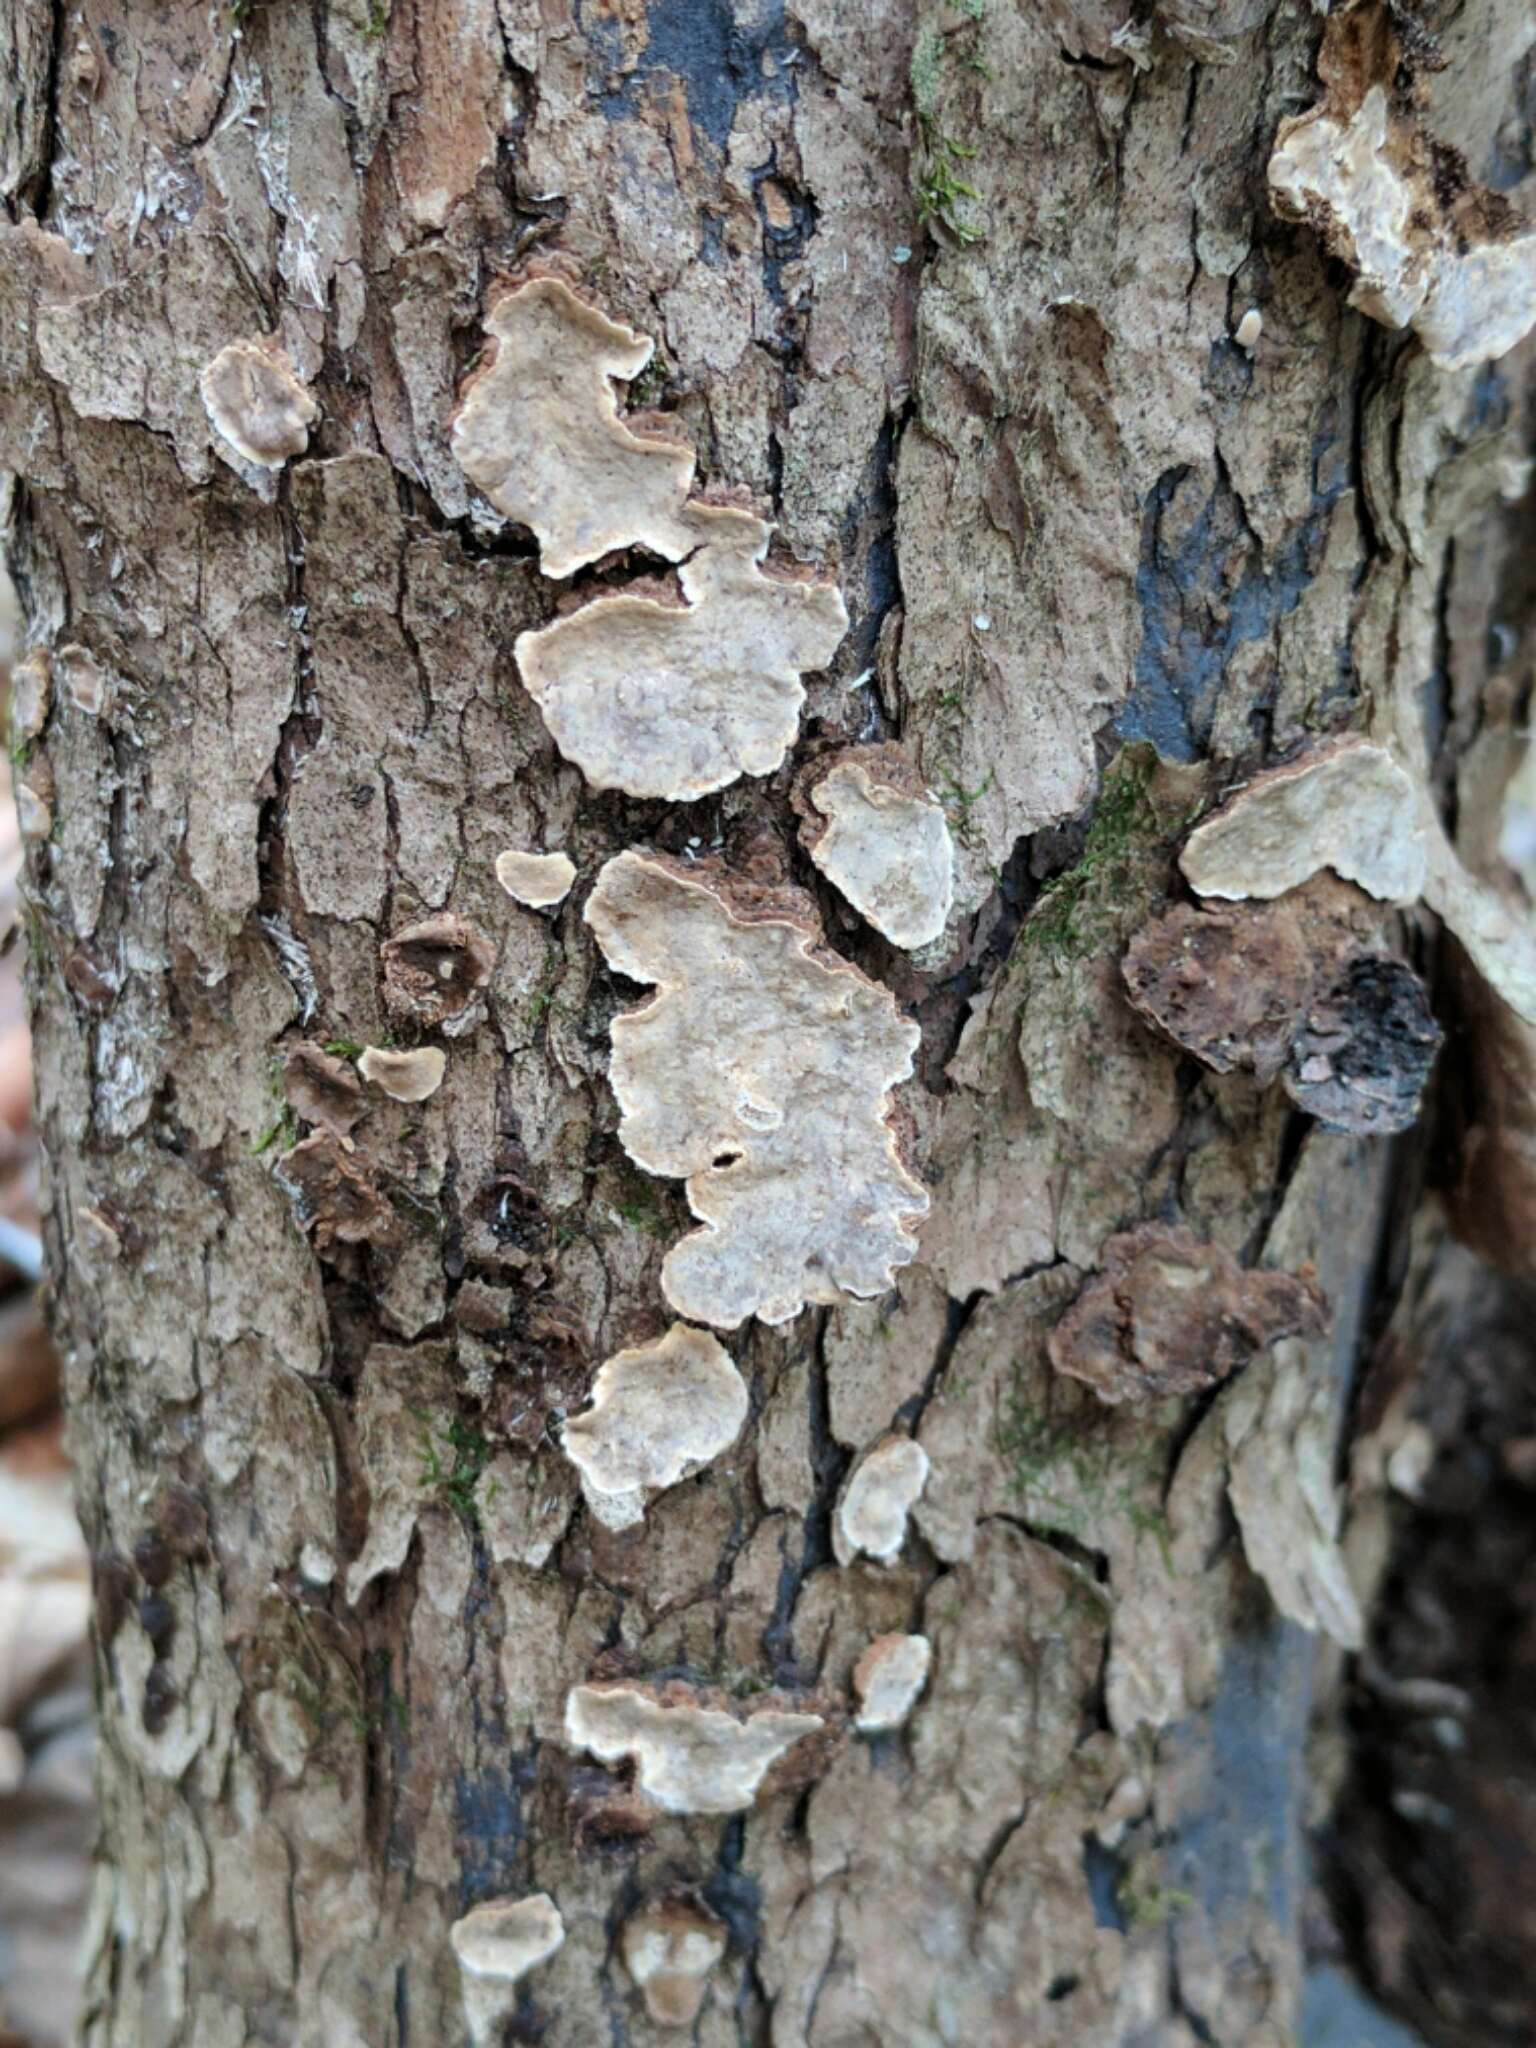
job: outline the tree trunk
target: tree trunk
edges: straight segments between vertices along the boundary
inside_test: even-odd
[[[1293,2039],[1305,1972],[1306,1837],[1352,1778],[1343,1703],[1437,1426],[1414,1407],[1429,1341],[1488,1280],[1446,1221],[1497,1262],[1527,1266],[1533,1005],[1508,836],[1529,667],[1528,349],[1460,369],[1348,303],[1352,265],[1322,212],[1284,219],[1265,185],[1277,131],[1362,64],[1414,130],[1488,182],[1508,189],[1529,169],[1525,10],[1432,3],[1396,29],[1367,5],[1324,23],[1303,0],[1059,0],[1049,7],[810,0],[240,0],[228,7],[17,0],[9,21],[0,457],[16,471],[12,552],[34,652],[14,691],[53,1302],[97,1587],[102,1826],[83,2035],[95,2047],[649,2041],[681,2014],[701,2044],[1276,2044]],[[613,786],[661,729],[648,701],[590,777],[514,643],[575,598],[681,597],[618,473],[584,466],[594,435],[644,479],[696,449],[693,502],[755,504],[776,526],[764,603],[848,610],[837,652],[797,659],[808,693],[787,751],[654,795]],[[1341,734],[1398,763],[1387,838],[1429,848],[1427,881],[1377,895],[1341,853],[1366,799],[1335,795],[1280,912],[1191,894],[1177,859],[1190,823],[1293,757],[1312,772]],[[604,1362],[658,1341],[680,1312],[716,1329],[751,1403],[740,1435],[603,1490],[569,1430]],[[955,849],[943,935],[899,946],[832,881],[821,781],[850,751]],[[681,1177],[635,1134],[744,1083],[739,1165],[689,1167],[696,1210],[723,1189],[745,1316],[666,1255],[695,1228]],[[564,1941],[511,1985],[473,1974],[471,1908],[546,1893]],[[1345,1872],[1308,1927],[1434,2027],[1436,1987],[1396,1972]],[[740,1799],[666,1790],[677,1728],[717,1731],[705,1778],[788,1714],[793,1737]],[[927,1687],[899,1728],[862,1729],[855,1666],[887,1634],[927,1639]],[[852,1482],[893,1435],[929,1460],[910,1518],[860,1552]],[[604,316],[658,343],[628,387],[638,438],[573,396]],[[1415,1135],[1419,1035],[1338,989],[1386,972],[1403,1016],[1415,969],[1451,1035]],[[536,908],[497,883],[507,850],[569,855],[575,889]],[[714,648],[724,727],[772,664],[758,627]],[[891,1229],[857,1274],[816,1247],[875,1237],[854,1144],[879,1153]],[[446,1054],[436,1092],[395,1101],[362,1048]],[[511,384],[486,319],[539,303],[552,323]],[[727,1369],[692,1339],[697,1375],[650,1416],[695,1424]],[[530,490],[601,530],[569,578]],[[812,1248],[787,1299],[763,1275],[776,1218]],[[483,423],[514,446],[504,489],[465,453]],[[580,1718],[598,1711],[673,1732],[603,1745]],[[1204,1037],[1163,999],[1185,962]],[[1255,1055],[1254,989],[1284,1045]]]

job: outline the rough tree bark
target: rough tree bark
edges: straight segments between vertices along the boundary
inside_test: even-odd
[[[29,647],[15,705],[54,1306],[97,1584],[103,1828],[83,2027],[94,2048],[398,2048],[465,2038],[451,1925],[485,1900],[551,1895],[565,1941],[521,1981],[505,2038],[580,2045],[654,2037],[624,1931],[664,1906],[723,1937],[693,2034],[703,2044],[1278,2044],[1293,2039],[1304,1968],[1305,1837],[1352,1778],[1343,1685],[1436,1441],[1417,1371],[1487,1276],[1446,1220],[1501,1264],[1529,1265],[1530,1014],[1502,904],[1521,901],[1498,829],[1524,717],[1529,351],[1461,370],[1350,306],[1346,250],[1271,206],[1265,172],[1280,123],[1318,104],[1321,17],[1301,0],[1061,0],[1049,7],[833,0],[15,0],[7,15],[0,414]],[[580,912],[606,862],[629,847],[807,895],[826,939],[922,1027],[895,1116],[931,1211],[887,1292],[719,1332],[751,1395],[736,1443],[616,1529],[585,1503],[561,1436],[603,1361],[667,1328],[661,1258],[691,1225],[682,1189],[626,1153],[609,1076],[611,1020],[644,992],[609,966]],[[776,522],[775,556],[837,578],[851,621],[782,766],[683,804],[596,790],[556,748],[512,651],[561,601],[658,575],[654,558],[619,552],[559,583],[455,461],[449,426],[495,289],[544,265],[659,346],[627,395]],[[1288,1016],[1337,937],[1422,973],[1452,1037],[1416,1136],[1330,1130],[1300,1107],[1323,1068],[1192,1053],[1127,1002],[1121,961],[1189,891],[1175,860],[1195,812],[1329,735],[1369,733],[1404,765],[1432,847],[1428,912],[1322,879],[1252,975]],[[906,953],[856,915],[805,851],[803,775],[849,745],[898,740],[948,814],[957,880],[944,937]],[[1531,164],[1525,9],[1430,1],[1355,22],[1395,108],[1505,191]],[[750,1720],[766,1707],[819,1714],[742,1814],[665,1813],[628,1768],[573,1749],[567,1695],[623,1679]],[[214,429],[199,377],[229,343],[275,342],[319,410],[291,460],[253,465]],[[834,1512],[856,1461],[890,1432],[923,1445],[929,1478],[891,1563],[838,1551]],[[1371,1938],[1370,1871],[1395,1855],[1381,1797],[1332,1902],[1377,1982],[1436,2025],[1434,1970]],[[929,1639],[928,1687],[902,1729],[856,1730],[853,1666],[887,1632]],[[360,1047],[421,1042],[448,1055],[437,1093],[399,1105],[350,1073]],[[390,1008],[385,940],[442,913],[470,929],[419,951],[444,1000]],[[567,851],[577,888],[552,911],[519,906],[494,875],[506,848]],[[1248,957],[1184,988],[1235,1043]],[[1343,1034],[1411,1099],[1369,1003]],[[1246,1274],[1260,1264],[1298,1277],[1272,1329]],[[1118,1406],[1075,1378],[1108,1328]],[[329,1046],[341,1078],[282,1065],[299,1042]],[[1445,2038],[1485,2039],[1476,1999]]]

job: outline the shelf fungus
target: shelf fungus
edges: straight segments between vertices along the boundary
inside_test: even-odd
[[[1502,195],[1476,183],[1460,154],[1425,132],[1412,101],[1412,55],[1393,36],[1382,8],[1335,7],[1318,57],[1325,98],[1305,114],[1281,122],[1267,173],[1276,210],[1312,225],[1328,250],[1356,274],[1349,303],[1386,327],[1413,329],[1440,368],[1460,370],[1493,360],[1515,346],[1536,323],[1536,233]]]
[[[1190,834],[1179,860],[1184,873],[1199,894],[1234,900],[1278,897],[1326,867],[1385,902],[1408,903],[1420,897],[1426,876],[1426,849],[1414,784],[1387,748],[1367,740],[1351,738],[1322,745],[1291,762],[1257,776]]]
[[[925,1487],[931,1463],[925,1450],[911,1437],[894,1435],[882,1439],[855,1465],[838,1500],[833,1521],[833,1544],[838,1563],[846,1565],[862,1552],[879,1563],[892,1563],[899,1555],[905,1541],[909,1513]]]
[[[688,1900],[671,1900],[636,1914],[624,1924],[621,1946],[625,1967],[642,1994],[649,2019],[659,2027],[691,2027],[702,2008],[708,1977],[727,1951],[726,1926],[710,1911]]]
[[[441,1048],[427,1046],[411,1049],[392,1049],[369,1046],[358,1056],[358,1071],[364,1080],[397,1102],[415,1104],[429,1099],[441,1085],[446,1069],[446,1054]]]
[[[796,736],[804,693],[800,677],[829,663],[847,628],[847,612],[835,583],[763,568],[771,529],[754,514],[729,506],[694,503],[687,514],[696,549],[677,572],[684,602],[636,590],[601,597],[516,640],[519,670],[561,752],[577,764],[590,784],[640,797],[688,801],[725,787],[743,775],[765,775],[778,768]]]
[[[853,1687],[859,1702],[854,1725],[862,1733],[885,1733],[903,1726],[927,1683],[933,1655],[928,1637],[918,1634],[890,1633],[872,1640],[853,1669]]]
[[[914,764],[901,748],[888,744],[849,750],[815,766],[805,780],[799,802],[802,817],[800,836],[812,860],[860,915],[896,945],[913,951],[942,936],[953,898],[953,844],[944,810],[928,791]]]
[[[298,1116],[315,1127],[345,1137],[363,1116],[367,1107],[358,1078],[351,1066],[312,1041],[300,1041],[290,1046],[284,1055],[282,1077],[285,1100]]]
[[[473,2048],[490,2048],[502,2040],[505,2024],[516,2008],[519,1981],[531,1970],[550,1959],[562,1947],[566,1933],[559,1910],[547,1894],[539,1893],[517,1900],[494,1900],[477,1907],[452,1925],[449,1939],[459,1966],[465,2015]]]
[[[489,980],[496,958],[496,948],[460,916],[447,912],[410,925],[385,942],[380,949],[384,998],[391,1011],[427,1026],[445,1025],[470,1009]]]
[[[579,1684],[568,1695],[565,1717],[566,1743],[606,1763],[634,1762],[639,1791],[665,1812],[676,1814],[731,1814],[752,1806],[772,1766],[802,1739],[819,1733],[827,1725],[821,1714],[783,1709],[770,1700],[726,1704],[725,1695],[701,1697],[685,1684],[674,1681],[656,1688],[622,1682]]]
[[[451,448],[462,469],[500,512],[534,531],[545,575],[561,579],[617,548],[640,545],[673,562],[697,544],[683,513],[696,466],[692,448],[675,437],[675,423],[648,414],[621,417],[615,385],[635,379],[652,359],[653,340],[609,318],[556,276],[530,276],[495,298],[484,321],[492,351],[466,381],[451,429]]]
[[[495,867],[497,881],[509,896],[526,907],[537,909],[552,908],[565,900],[576,878],[576,866],[563,852],[537,853],[513,849],[496,856]]]
[[[1183,1227],[1147,1224],[1105,1240],[1101,1265],[1051,1332],[1047,1349],[1055,1370],[1083,1383],[1107,1406],[1199,1393],[1227,1379],[1261,1350],[1287,1336],[1317,1337],[1326,1328],[1327,1304],[1311,1275],[1242,1267],[1221,1247],[1203,1242]]]
[[[591,1389],[591,1407],[568,1420],[561,1440],[565,1454],[578,1469],[589,1508],[603,1525],[620,1531],[642,1521],[647,1493],[663,1490],[711,1462],[737,1440],[750,1407],[745,1383],[728,1354],[713,1335],[678,1322],[661,1338],[649,1344],[620,1351],[601,1366]]]
[[[381,1243],[395,1236],[396,1220],[390,1203],[363,1157],[348,1149],[349,1141],[323,1129],[286,1152],[277,1171],[295,1196],[304,1226],[312,1235],[317,1251],[328,1253],[335,1244]]]
[[[1294,1102],[1330,1128],[1377,1136],[1406,1130],[1415,1122],[1441,1037],[1422,986],[1405,964],[1370,949],[1379,913],[1362,894],[1325,873],[1275,901],[1216,909],[1180,904],[1141,928],[1128,948],[1121,968],[1130,1002],[1145,1019],[1218,1074],[1246,1067],[1264,1085],[1279,1078]]]
[[[702,1225],[671,1248],[661,1269],[664,1295],[680,1317],[732,1329],[754,1314],[769,1323],[786,1322],[806,1305],[881,1294],[917,1248],[908,1226],[926,1212],[928,1198],[903,1161],[889,1092],[910,1074],[918,1028],[900,1016],[890,992],[823,949],[815,913],[799,891],[756,888],[710,863],[687,867],[662,856],[630,849],[606,863],[584,912],[611,967],[657,989],[649,1001],[613,1020],[610,1079],[622,1113],[618,1136],[631,1158],[649,1173],[684,1179],[691,1209]]]
[[[206,414],[218,435],[245,462],[270,471],[280,468],[287,460],[305,452],[310,426],[318,416],[318,406],[297,376],[290,358],[275,344],[241,338],[223,347],[200,372],[199,386]]]

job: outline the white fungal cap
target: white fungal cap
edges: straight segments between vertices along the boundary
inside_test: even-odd
[[[929,1639],[923,1635],[894,1633],[877,1637],[864,1652],[853,1670],[853,1685],[860,1702],[854,1725],[862,1732],[870,1733],[891,1731],[903,1725],[926,1684],[933,1656]]]
[[[633,592],[602,597],[516,640],[515,655],[523,678],[559,748],[595,787],[678,801],[692,800],[748,776],[775,771],[796,736],[804,693],[800,676],[829,662],[847,628],[847,612],[835,584],[765,573],[760,566],[771,530],[751,513],[695,504],[688,515],[700,546],[678,572],[685,604]]]
[[[661,2027],[690,2027],[702,2007],[708,1976],[726,1951],[726,1932],[720,1920],[696,1905],[673,1901],[636,1915],[624,1925],[622,1951],[626,1969],[642,1992],[649,2018]]]
[[[560,1913],[547,1893],[538,1893],[519,1900],[498,1899],[479,1906],[452,1926],[449,1938],[459,1964],[466,2017],[474,2048],[491,2048],[500,2040],[504,2023],[515,2008],[518,1982],[527,1972],[552,1957],[563,1944],[565,1932]]]
[[[1278,897],[1326,867],[1383,900],[1404,903],[1417,899],[1425,886],[1426,848],[1412,779],[1383,745],[1350,738],[1320,748],[1297,760],[1258,776],[1190,835],[1179,861],[1186,877],[1202,895],[1234,899]]]
[[[484,322],[495,352],[468,380],[451,432],[452,451],[465,472],[498,510],[535,532],[545,575],[563,578],[619,546],[643,545],[670,561],[679,560],[696,542],[682,514],[695,469],[692,448],[650,430],[640,433],[620,415],[613,380],[633,380],[652,358],[653,342],[592,307],[559,278],[542,276],[525,281],[495,299]]]
[[[658,1341],[619,1352],[602,1366],[593,1383],[590,1408],[566,1422],[561,1447],[580,1472],[585,1496],[596,1518],[612,1529],[628,1528],[642,1520],[646,1494],[667,1487],[716,1458],[738,1438],[750,1405],[744,1381],[728,1354],[713,1335],[678,1322]]]
[[[606,1763],[634,1759],[639,1790],[665,1811],[674,1814],[729,1814],[750,1808],[771,1766],[797,1742],[825,1726],[821,1715],[766,1707],[735,1713],[698,1704],[673,1686],[662,1696],[626,1683],[577,1685],[568,1695],[565,1719],[566,1742]]]
[[[1483,193],[1480,208],[1451,210],[1437,189],[1429,140],[1391,111],[1385,86],[1377,82],[1351,110],[1328,100],[1300,117],[1282,122],[1267,174],[1277,206],[1291,217],[1315,222],[1331,252],[1358,274],[1349,302],[1385,326],[1414,328],[1440,368],[1461,369],[1498,358],[1536,325],[1536,234],[1518,232],[1512,210],[1494,194]]]
[[[503,889],[518,902],[535,909],[549,908],[563,901],[573,885],[577,870],[564,852],[543,853],[509,850],[498,855],[495,864],[496,877]]]
[[[434,1094],[444,1078],[447,1054],[437,1047],[422,1047],[411,1050],[396,1050],[369,1046],[364,1049],[357,1062],[361,1076],[396,1101],[411,1103],[424,1101]]]
[[[834,1549],[840,1563],[845,1565],[861,1552],[882,1563],[894,1562],[905,1540],[909,1512],[922,1493],[931,1465],[926,1451],[912,1438],[894,1434],[878,1442],[854,1467],[835,1510],[833,1530]]]
[[[1238,346],[1251,354],[1256,348],[1262,333],[1263,319],[1261,311],[1255,307],[1250,307],[1242,316],[1235,330],[1234,339]]]
[[[199,387],[207,415],[216,432],[247,462],[272,471],[306,450],[309,426],[318,415],[318,407],[297,376],[290,358],[277,345],[242,339],[227,344],[200,372]]]
[[[953,845],[944,809],[909,776],[892,770],[882,758],[885,749],[870,749],[867,757],[843,759],[809,785],[808,800],[827,822],[822,830],[803,834],[812,860],[861,915],[898,946],[912,950],[939,938],[945,927],[953,897]]]
[[[888,1116],[890,1088],[909,1074],[918,1028],[900,1016],[889,991],[817,948],[821,935],[809,903],[754,900],[727,876],[631,850],[606,863],[584,912],[610,965],[658,991],[612,1024],[610,1078],[623,1115],[618,1132],[627,1153],[647,1172],[685,1178],[691,1209],[704,1225],[671,1249],[663,1265],[662,1290],[680,1316],[731,1329],[750,1315],[778,1324],[807,1304],[880,1294],[917,1247],[906,1226],[927,1209],[927,1196],[903,1164]]]

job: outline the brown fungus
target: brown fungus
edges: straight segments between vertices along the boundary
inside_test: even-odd
[[[1330,1129],[1379,1136],[1407,1130],[1415,1123],[1442,1035],[1418,978],[1402,963],[1386,958],[1361,957],[1348,962],[1338,979],[1309,1005],[1298,1026],[1283,1084],[1295,1103]]]
[[[427,1026],[439,1026],[469,1009],[489,980],[496,958],[496,947],[457,914],[443,913],[409,926],[384,943],[380,949],[386,1003],[393,1012]]]
[[[847,629],[847,612],[835,584],[764,571],[770,528],[750,511],[695,502],[688,515],[698,546],[678,573],[684,602],[632,591],[601,597],[516,640],[519,670],[561,752],[577,764],[593,787],[677,801],[692,800],[747,776],[772,773],[794,741],[805,693],[799,677],[828,663]]]
[[[349,1063],[326,1052],[323,1047],[310,1041],[301,1041],[289,1047],[283,1059],[283,1086],[285,1099],[298,1117],[321,1130],[345,1137],[365,1113],[366,1105],[359,1079]]]
[[[1089,1386],[1106,1406],[1198,1393],[1226,1379],[1262,1349],[1286,1336],[1319,1334],[1326,1326],[1326,1302],[1311,1277],[1242,1267],[1221,1247],[1202,1242],[1184,1227],[1147,1224],[1109,1238],[1102,1247],[1102,1264],[1051,1333],[1047,1347],[1054,1369]]]
[[[317,1249],[324,1253],[337,1243],[350,1244],[382,1241],[394,1235],[394,1212],[365,1162],[330,1131],[321,1131],[289,1150],[278,1171],[297,1197],[304,1225],[312,1234]]]
[[[609,318],[556,276],[537,276],[511,287],[493,301],[484,320],[492,351],[466,382],[451,431],[452,452],[468,476],[500,512],[531,529],[540,543],[543,572],[562,579],[616,548],[640,545],[676,562],[697,543],[682,513],[695,472],[692,447],[655,430],[651,421],[621,418],[614,383],[635,379],[652,358],[652,340]]]
[[[1250,1068],[1262,1084],[1280,1076],[1294,1102],[1329,1127],[1371,1135],[1402,1131],[1415,1122],[1440,1036],[1421,983],[1403,963],[1364,949],[1374,922],[1363,897],[1324,874],[1274,902],[1216,910],[1179,905],[1142,928],[1126,951],[1122,971],[1130,1001],[1142,1016],[1217,1073]]]
[[[925,1191],[906,1169],[891,1118],[890,1090],[910,1072],[918,1028],[900,1016],[890,992],[823,949],[814,911],[797,892],[777,892],[767,903],[719,869],[683,865],[631,849],[606,863],[584,912],[610,965],[657,992],[611,1025],[610,1079],[622,1113],[618,1136],[631,1158],[648,1172],[685,1179],[690,1208],[703,1225],[670,1250],[662,1267],[662,1291],[680,1316],[730,1329],[754,1314],[769,1323],[788,1321],[806,1305],[881,1294],[917,1248],[908,1226],[928,1208]]]

